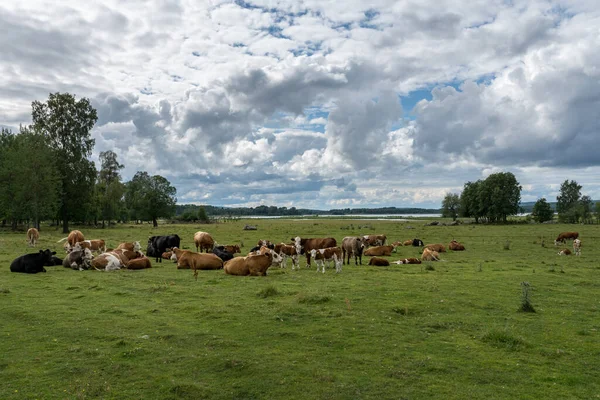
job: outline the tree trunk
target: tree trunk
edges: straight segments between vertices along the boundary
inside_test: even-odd
[[[69,219],[64,218],[63,221],[63,233],[67,234],[69,233],[68,220]]]
[[[158,227],[157,221],[156,217],[153,217],[153,227]]]
[[[17,220],[15,219],[12,220],[11,229],[12,231],[16,231],[17,229]]]

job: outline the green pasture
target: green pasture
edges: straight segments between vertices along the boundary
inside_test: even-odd
[[[110,247],[124,241],[139,240],[144,248],[149,235],[178,233],[184,248],[192,248],[194,231],[208,231],[221,244],[243,243],[245,252],[260,239],[289,242],[292,236],[341,238],[348,235],[386,233],[389,242],[419,237],[426,243],[463,242],[467,251],[442,253],[443,262],[370,268],[366,256],[362,266],[347,265],[339,275],[329,268],[325,274],[304,267],[299,271],[271,268],[267,277],[234,277],[220,271],[201,271],[197,281],[190,270],[177,270],[172,262],[153,263],[153,269],[138,271],[75,271],[58,266],[36,275],[10,273],[9,264],[15,257],[30,252],[23,232],[0,231],[0,399],[499,399],[600,399],[600,273],[599,226],[587,225],[427,226],[420,220],[406,222],[315,218],[307,220],[245,220],[207,225],[126,225],[104,229],[78,227],[88,239],[105,239]],[[582,257],[558,256],[553,240],[560,231],[580,231]],[[39,249],[49,248],[64,253],[57,240],[65,236],[54,228],[42,226]],[[519,312],[523,281],[529,282],[534,313]],[[400,246],[390,260],[421,255],[417,248]],[[257,225],[257,231],[242,231],[245,224]]]

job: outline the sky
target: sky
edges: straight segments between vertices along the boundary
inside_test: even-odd
[[[89,99],[99,114],[92,134],[96,142],[91,158],[98,164],[99,152],[113,150],[124,167],[121,175],[126,182],[138,171],[165,176],[177,190],[177,202],[233,207],[266,205],[318,209],[376,207],[412,207],[439,208],[445,193],[459,193],[466,182],[485,178],[493,172],[512,172],[523,187],[521,201],[534,201],[542,197],[554,202],[563,180],[577,180],[584,194],[600,200],[600,3],[596,0],[369,0],[285,0],[223,1],[219,0],[81,1],[11,0],[0,2],[0,126],[13,129],[31,123],[31,101],[47,101],[49,93],[66,92]]]

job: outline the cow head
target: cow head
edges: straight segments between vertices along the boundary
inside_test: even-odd
[[[302,246],[301,241],[302,241],[300,237],[299,236],[291,239],[294,243],[295,248],[296,246],[296,251],[298,255],[303,254],[302,251]]]

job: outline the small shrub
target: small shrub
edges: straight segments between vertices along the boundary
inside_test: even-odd
[[[272,286],[268,286],[258,292],[257,295],[258,297],[265,298],[273,296],[279,295],[280,293],[276,287]]]
[[[525,341],[505,331],[495,330],[489,332],[482,337],[482,341],[490,344],[495,347],[500,348],[505,348],[511,350],[516,350],[526,345]]]
[[[4,288],[0,288],[0,293],[2,293],[6,294],[10,293],[10,289]]]
[[[298,299],[298,302],[304,304],[322,304],[330,301],[331,297],[328,295],[300,295]]]
[[[480,272],[482,272],[482,263],[479,263],[477,271]]]
[[[409,311],[407,307],[395,307],[391,310],[398,314],[403,315],[408,315],[409,313]]]
[[[504,247],[503,245],[504,250],[510,250],[510,242],[511,241],[507,240],[504,245]]]
[[[428,263],[428,264],[425,265],[424,269],[427,271],[434,271],[435,269],[433,265]]]
[[[536,312],[530,301],[530,284],[527,282],[523,282],[521,283],[522,291],[521,304],[520,311],[527,312],[531,312],[535,313]]]

